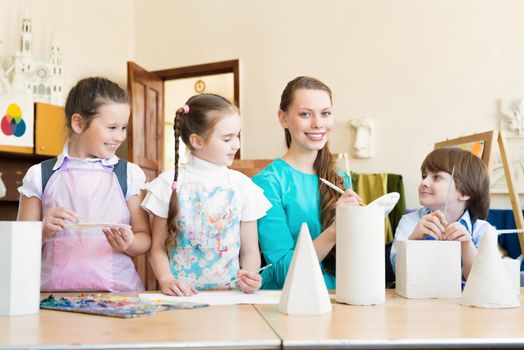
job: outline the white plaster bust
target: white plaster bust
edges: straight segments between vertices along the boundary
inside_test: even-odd
[[[511,106],[508,110],[502,111],[503,119],[505,122],[505,129],[518,136],[524,136],[524,99],[519,99],[521,100],[514,101]]]
[[[353,156],[357,158],[372,158],[372,140],[373,124],[371,119],[363,117],[354,119],[350,120],[350,125],[355,131],[352,148]]]

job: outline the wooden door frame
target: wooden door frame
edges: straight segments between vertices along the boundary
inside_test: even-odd
[[[169,80],[195,77],[228,73],[233,73],[234,83],[234,103],[238,108],[240,107],[239,86],[239,59],[232,60],[209,63],[163,70],[153,71],[153,73],[160,77],[163,81]]]
[[[196,65],[176,68],[154,71],[151,72],[164,81],[176,79],[191,78],[210,75],[233,73],[234,87],[234,100],[233,102],[240,111],[239,82],[239,59],[231,60]],[[239,159],[241,155],[241,149],[239,149],[235,156],[236,159]]]

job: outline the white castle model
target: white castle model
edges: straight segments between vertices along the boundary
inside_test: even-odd
[[[35,102],[43,102],[58,105],[64,105],[64,99],[62,65],[62,59],[59,44],[54,34],[51,43],[50,61],[38,60],[33,57],[32,52],[32,25],[30,17],[27,11],[22,20],[22,30],[20,40],[20,50],[15,53],[11,67],[6,72],[0,65],[0,95],[5,94],[23,94],[28,96]]]

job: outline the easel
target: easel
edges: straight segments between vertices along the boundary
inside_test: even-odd
[[[487,166],[490,176],[492,172],[492,160],[494,147],[491,146],[497,142],[499,148],[506,181],[508,188],[509,195],[515,220],[516,228],[520,230],[524,229],[524,219],[518,193],[515,186],[515,182],[513,170],[511,164],[511,160],[508,154],[508,147],[506,137],[502,131],[491,131],[457,138],[436,143],[434,148],[451,147],[470,144],[479,142],[483,143],[483,149],[480,157]],[[518,236],[521,249],[524,256],[524,235],[520,234]]]

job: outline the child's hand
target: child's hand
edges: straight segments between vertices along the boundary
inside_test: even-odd
[[[444,234],[444,239],[452,241],[457,241],[464,242],[471,241],[471,236],[467,231],[464,225],[463,225],[458,222],[456,222],[449,224],[446,228]]]
[[[342,205],[358,206],[361,205],[362,201],[361,197],[355,192],[351,189],[347,189],[339,198],[335,204],[335,207]]]
[[[236,283],[244,293],[253,293],[258,290],[261,286],[262,280],[261,276],[257,273],[250,272],[246,270],[238,270],[237,275],[238,280]]]
[[[43,220],[43,238],[46,239],[53,237],[55,234],[63,229],[66,221],[74,222],[78,222],[77,215],[74,211],[69,209],[61,207],[56,207],[48,210]]]
[[[409,239],[414,240],[423,240],[426,236],[430,236],[438,240],[443,239],[443,235],[446,229],[446,218],[440,210],[437,210],[423,217],[418,223],[409,238]]]
[[[126,252],[134,243],[135,239],[134,234],[130,228],[126,227],[111,227],[102,229],[104,233],[108,242],[112,248],[118,251]]]
[[[162,293],[169,295],[178,296],[191,296],[197,293],[197,290],[192,286],[182,280],[177,280],[172,277],[168,278],[170,279],[164,280],[159,280],[160,289]]]

